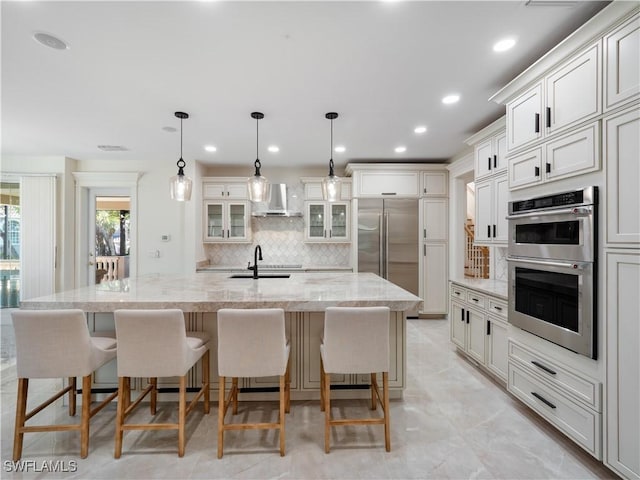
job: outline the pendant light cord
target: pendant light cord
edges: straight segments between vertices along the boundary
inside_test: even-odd
[[[330,169],[329,174],[330,178],[335,176],[334,171],[334,162],[332,157],[333,149],[333,118],[330,118],[330,160],[329,165]]]
[[[179,168],[178,172],[178,176],[184,176],[184,172],[183,168],[186,166],[186,162],[183,159],[183,119],[184,118],[180,117],[181,126],[180,131],[181,131],[180,142],[180,157],[177,163],[178,168]]]
[[[260,170],[261,166],[261,162],[260,162],[258,154],[259,152],[259,122],[260,118],[256,116],[256,159],[254,163],[255,169],[255,175],[257,176],[261,176]]]

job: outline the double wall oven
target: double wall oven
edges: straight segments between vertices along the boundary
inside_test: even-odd
[[[509,203],[508,279],[509,283],[509,322],[520,328],[582,355],[595,359],[597,355],[596,347],[597,257],[597,222],[598,188],[594,186],[578,190]]]

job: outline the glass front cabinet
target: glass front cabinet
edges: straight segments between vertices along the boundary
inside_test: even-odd
[[[204,242],[249,242],[251,239],[251,235],[249,219],[249,203],[240,201],[239,202],[227,201],[205,201],[203,206],[204,222]]]
[[[348,242],[350,235],[349,202],[321,202],[306,202],[305,223],[305,241],[310,242]]]

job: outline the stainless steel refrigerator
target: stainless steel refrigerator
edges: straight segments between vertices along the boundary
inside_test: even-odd
[[[419,277],[418,262],[419,258],[418,211],[418,200],[406,199],[359,199],[357,216],[358,228],[358,271],[375,273],[414,294],[419,296]]]

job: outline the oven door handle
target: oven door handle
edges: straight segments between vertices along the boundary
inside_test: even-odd
[[[509,220],[514,220],[522,218],[533,217],[537,216],[560,215],[566,214],[581,215],[591,215],[593,211],[592,206],[583,206],[581,207],[576,207],[560,209],[552,210],[548,210],[536,211],[532,212],[513,215],[509,215],[505,218]]]
[[[571,269],[576,269],[581,270],[590,265],[590,262],[555,262],[543,260],[536,260],[519,258],[509,257],[508,256],[507,260],[513,262],[536,265],[557,267]]]

